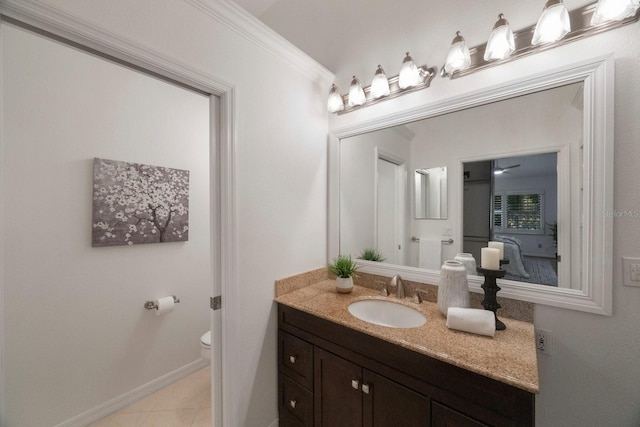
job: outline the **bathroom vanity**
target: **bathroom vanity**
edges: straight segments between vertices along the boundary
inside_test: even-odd
[[[408,300],[395,300],[395,296],[386,297],[420,311],[428,319],[424,325],[416,328],[391,328],[372,324],[356,318],[348,312],[349,303],[363,299],[380,299],[379,291],[356,285],[352,294],[336,294],[334,280],[324,280],[306,287],[278,296],[278,358],[280,426],[324,426],[331,427],[378,426],[533,426],[535,395],[538,390],[538,383],[533,324],[504,318],[508,330],[497,332],[494,338],[450,330],[445,325],[445,320],[433,302],[413,303]]]

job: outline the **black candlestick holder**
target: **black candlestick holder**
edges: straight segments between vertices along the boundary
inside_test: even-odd
[[[501,306],[497,301],[497,292],[502,289],[497,285],[496,280],[505,276],[507,270],[493,270],[477,267],[476,269],[478,273],[484,275],[485,279],[484,284],[481,286],[484,291],[484,298],[481,304],[487,310],[494,312],[495,324],[496,330],[506,330],[506,325],[498,319],[496,312]],[[503,263],[501,260],[501,264],[505,264],[509,261]]]

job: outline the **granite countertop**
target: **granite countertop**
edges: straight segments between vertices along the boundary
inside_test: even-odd
[[[311,314],[401,346],[445,362],[533,393],[538,393],[538,374],[533,323],[526,322],[500,317],[507,327],[505,331],[496,331],[494,338],[448,329],[445,324],[447,320],[440,312],[436,304],[424,301],[420,304],[414,304],[408,297],[401,301],[394,296],[382,297],[377,290],[360,286],[354,286],[353,293],[341,294],[335,292],[335,280],[322,280],[307,286],[275,297],[276,302]],[[363,299],[389,299],[416,309],[426,316],[427,322],[422,326],[415,328],[394,328],[375,325],[361,320],[348,313],[348,306],[351,302]]]

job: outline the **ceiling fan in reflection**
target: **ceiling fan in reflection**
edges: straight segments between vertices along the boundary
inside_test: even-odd
[[[509,170],[522,166],[520,164],[516,164],[509,166],[501,168],[497,166],[497,163],[494,169],[494,174],[497,175],[505,173],[510,173]]]

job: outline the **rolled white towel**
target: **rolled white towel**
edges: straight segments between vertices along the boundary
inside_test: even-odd
[[[495,333],[495,317],[493,312],[488,310],[454,307],[450,307],[447,312],[447,319],[446,326],[449,328],[493,337]]]

